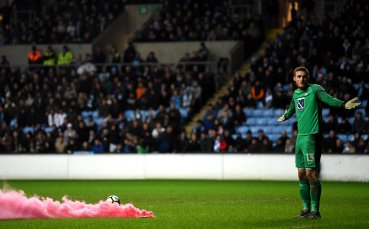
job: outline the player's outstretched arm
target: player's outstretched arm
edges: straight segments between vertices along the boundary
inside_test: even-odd
[[[278,122],[282,122],[286,120],[285,116],[284,115],[280,116],[277,120]]]
[[[293,100],[292,99],[289,107],[289,108],[285,110],[284,114],[277,119],[278,122],[282,122],[290,118],[295,112],[295,105]]]
[[[345,109],[352,109],[357,107],[361,104],[358,97],[356,97],[352,99],[345,103]]]

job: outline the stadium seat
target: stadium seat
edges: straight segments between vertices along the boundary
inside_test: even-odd
[[[15,118],[10,121],[10,126],[13,127],[17,122],[17,118],[16,120]]]
[[[93,117],[95,119],[99,117],[98,112],[97,110],[93,111],[92,110],[91,114]]]
[[[105,119],[106,118],[96,118],[95,121],[99,129],[104,123]]]
[[[367,106],[368,100],[362,100],[361,103],[362,101],[361,107],[366,107]]]
[[[179,110],[182,118],[187,118],[188,117],[189,109],[187,108],[180,108]]]
[[[274,126],[266,126],[262,128],[266,135],[269,136],[269,135],[275,133],[273,132]]]
[[[266,122],[267,122],[268,125],[274,125],[278,123],[277,118],[273,117],[269,117]]]
[[[322,114],[323,118],[326,117],[330,116],[329,115],[330,110],[325,108],[323,109],[322,110]]]
[[[257,125],[257,121],[258,119],[254,117],[250,117],[252,118],[248,118],[247,121],[247,125],[253,126]]]
[[[124,115],[127,121],[130,121],[134,119],[134,111],[132,110],[126,110],[124,113]]]
[[[245,113],[246,117],[251,117],[252,115],[252,113],[253,109],[249,108],[244,108],[243,111]]]
[[[285,111],[282,109],[274,109],[274,113],[273,111],[274,115],[273,113],[274,117],[276,117],[277,118],[283,115]]]
[[[265,111],[264,109],[263,116],[266,117],[273,117],[274,115],[274,110],[272,109],[266,109]]]
[[[270,135],[266,135],[269,137],[270,141],[275,142],[277,141],[280,136],[280,134],[268,134]]]
[[[27,132],[33,133],[34,132],[34,128],[30,127],[24,127],[23,130],[24,133],[29,133]]]
[[[341,141],[346,142],[348,139],[348,135],[344,134],[338,134],[337,136]]]
[[[262,129],[261,127],[257,126],[254,126],[250,127],[250,129],[251,133],[252,131],[253,136],[256,136],[259,130]]]
[[[268,122],[269,118],[265,117],[259,117],[261,118],[257,118],[256,124],[260,126],[266,126]]]
[[[240,126],[236,128],[236,133],[245,134],[249,129],[249,127],[245,126]]]
[[[252,112],[252,117],[262,117],[263,115],[263,109],[259,109],[261,108],[257,109],[254,109]]]

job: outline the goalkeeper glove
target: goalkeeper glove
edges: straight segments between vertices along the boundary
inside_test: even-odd
[[[352,99],[345,103],[345,109],[352,109],[357,107],[361,104],[358,98],[359,97],[356,97]]]
[[[285,116],[283,115],[280,117],[279,117],[277,121],[280,122],[282,122],[286,120]]]

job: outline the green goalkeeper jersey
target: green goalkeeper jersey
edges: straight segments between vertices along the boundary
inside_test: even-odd
[[[297,89],[295,90],[288,110],[284,115],[287,120],[292,117],[295,112],[298,125],[298,135],[305,135],[316,134],[321,132],[322,116],[322,103],[326,104],[333,107],[344,107],[344,101],[342,101],[329,95],[320,85],[314,84],[309,84],[305,90]]]

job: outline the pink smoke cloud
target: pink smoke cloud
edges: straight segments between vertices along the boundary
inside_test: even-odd
[[[0,219],[36,218],[95,218],[93,217],[102,218],[115,218],[119,217],[126,218],[140,218],[145,217],[150,218],[154,217],[153,212],[139,209],[130,204],[120,205],[116,203],[113,204],[108,202],[102,201],[96,204],[87,204],[82,201],[74,201],[70,200],[66,197],[62,197],[62,202],[56,201],[48,197],[42,198],[35,196],[28,198],[23,191],[5,190],[0,189]]]

